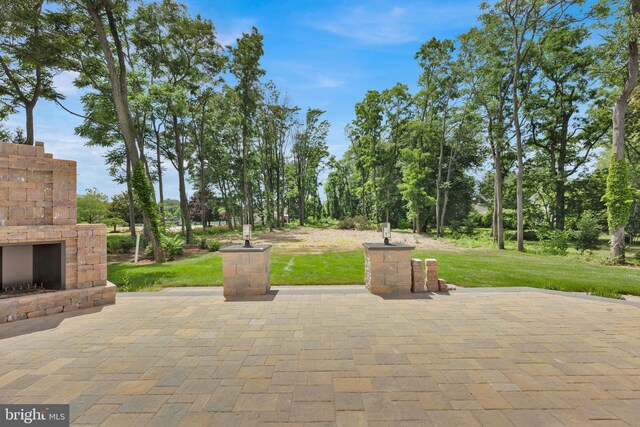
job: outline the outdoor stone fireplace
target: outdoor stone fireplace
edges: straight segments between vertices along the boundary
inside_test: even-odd
[[[111,303],[115,303],[115,286],[107,283],[106,256],[106,226],[101,224],[76,224],[76,162],[54,159],[52,155],[44,152],[44,144],[39,142],[34,146],[0,143],[0,323]]]

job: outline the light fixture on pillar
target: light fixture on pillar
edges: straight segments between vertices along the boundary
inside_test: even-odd
[[[391,233],[391,227],[390,222],[383,222],[385,223],[381,223],[382,232],[384,240],[384,245],[390,245],[389,240]]]
[[[250,241],[251,239],[251,225],[249,224],[244,224],[243,227],[243,238],[245,242],[244,243],[244,247],[251,247]]]

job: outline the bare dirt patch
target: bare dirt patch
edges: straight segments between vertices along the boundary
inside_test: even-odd
[[[362,242],[382,242],[381,232],[373,230],[345,230],[303,227],[299,227],[294,229],[278,230],[256,234],[252,243],[270,243],[274,245],[274,250],[293,251],[300,251],[306,253],[321,253],[328,250],[339,251],[344,251],[362,249]],[[419,249],[455,249],[454,245],[429,237],[409,232],[392,232],[391,242],[411,245]],[[239,235],[228,235],[212,236],[208,239],[216,238],[221,241],[223,245],[242,244]],[[108,254],[108,262],[134,262],[134,253],[128,254]],[[183,255],[175,259],[181,259],[196,254],[208,252],[195,246],[185,246]],[[138,264],[145,264],[154,263],[153,257],[145,256],[142,249]]]
[[[373,230],[344,230],[301,227],[293,229],[268,232],[256,236],[256,243],[271,243],[283,248],[294,249],[324,250],[329,249],[346,250],[361,249],[364,242],[382,242],[381,232]],[[402,243],[415,246],[420,249],[452,249],[454,245],[425,236],[409,232],[392,232],[391,243]]]

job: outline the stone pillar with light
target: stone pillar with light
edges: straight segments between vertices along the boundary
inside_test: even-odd
[[[363,243],[365,251],[365,286],[371,293],[378,294],[397,294],[410,293],[412,284],[411,263],[411,252],[415,247],[400,243],[390,243],[391,233],[390,223],[386,222],[381,224],[383,243]]]
[[[223,259],[223,292],[225,297],[248,296],[265,295],[270,289],[270,244],[263,244],[251,245],[251,225],[245,224],[243,227],[243,245],[234,245],[223,248],[221,251]]]

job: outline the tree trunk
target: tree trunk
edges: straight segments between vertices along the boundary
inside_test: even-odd
[[[563,176],[559,173],[556,179],[556,186],[555,209],[556,207],[555,217],[556,229],[561,231],[565,229],[565,219],[566,215],[565,210],[565,179],[560,177]]]
[[[497,243],[498,239],[497,234],[497,212],[496,208],[497,204],[496,197],[496,191],[495,174],[494,176],[494,183],[492,199],[493,200],[492,215],[492,220],[491,233],[492,239],[494,243]]]
[[[208,214],[206,204],[206,193],[205,189],[206,185],[205,168],[205,163],[204,154],[201,154],[200,157],[200,191],[201,217],[203,231],[206,227]]]
[[[173,121],[177,169],[178,174],[180,203],[182,220],[184,225],[184,230],[187,243],[193,243],[193,234],[189,212],[185,180],[185,174],[184,159],[185,155],[180,133],[178,119],[174,114]]]
[[[513,117],[517,148],[517,238],[517,251],[524,251],[524,218],[523,214],[524,208],[523,179],[524,170],[523,155],[523,147],[521,127],[519,115],[519,106],[518,87],[520,68],[520,48],[517,41],[515,41],[515,52],[514,71],[512,87]]]
[[[135,222],[135,211],[134,196],[133,191],[131,185],[131,177],[132,171],[130,162],[127,155],[126,163],[127,187],[128,208],[129,218],[130,233],[132,237],[136,237]]]
[[[163,181],[162,167],[160,134],[159,130],[155,128],[155,123],[154,124],[154,131],[156,138],[156,155],[157,169],[158,179],[159,201],[159,211],[161,216],[161,220],[164,225],[164,221],[165,223],[164,206]],[[152,118],[152,122],[155,122],[156,119]]]
[[[363,172],[362,177],[362,214],[366,219],[366,193],[365,188],[366,182],[365,177]]]
[[[390,214],[389,210],[390,196],[390,192],[389,188],[387,188],[386,193],[386,222],[390,222]]]
[[[26,138],[25,145],[34,145],[35,141],[34,140],[34,124],[33,113],[35,106],[35,102],[33,101],[25,104],[26,124]]]
[[[497,149],[495,156],[495,162],[496,168],[494,176],[495,194],[495,203],[494,207],[496,219],[496,232],[499,249],[503,250],[505,249],[503,216],[503,198],[502,187],[503,183],[502,172],[502,165],[501,152]]]
[[[440,237],[444,236],[444,232],[443,219],[441,213],[441,209],[440,202],[441,194],[442,166],[444,154],[444,147],[446,135],[447,112],[445,108],[443,120],[441,139],[439,148],[438,169],[436,180],[436,201],[435,205],[436,213],[436,235]]]
[[[132,165],[138,164],[139,156],[135,140],[135,131],[131,117],[128,100],[125,56],[117,30],[117,25],[114,20],[109,5],[105,6],[109,23],[110,31],[112,35],[118,59],[118,67],[116,65],[111,45],[107,37],[101,16],[92,0],[87,0],[85,4],[92,21],[105,58],[112,92],[112,96],[121,133]],[[154,258],[157,263],[161,263],[165,260],[159,236],[154,233],[150,233],[149,239],[154,251]],[[152,229],[149,214],[145,211],[143,215],[143,223],[147,229]]]
[[[243,167],[242,171],[243,189],[243,203],[242,210],[243,220],[243,224],[250,224],[249,215],[249,189],[247,175],[247,147],[246,147],[248,135],[248,131],[245,117],[243,121],[242,136],[242,154],[243,156],[242,161]]]
[[[637,84],[638,78],[638,42],[637,37],[633,34],[628,46],[628,75],[625,81],[622,92],[616,100],[613,113],[613,124],[612,155],[619,161],[624,161],[625,147],[625,119],[628,100]],[[626,224],[615,224],[610,232],[611,234],[611,240],[610,257],[619,259],[623,264],[625,261],[625,244],[624,237],[625,233],[624,229]],[[635,19],[640,15],[640,0],[631,0],[632,17]]]

